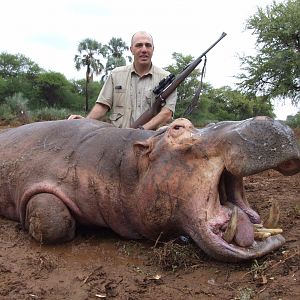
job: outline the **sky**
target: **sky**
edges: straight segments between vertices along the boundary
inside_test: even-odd
[[[173,63],[172,56],[173,52],[191,55],[196,58],[200,55],[226,31],[227,36],[208,53],[206,74],[204,80],[216,88],[223,86],[230,86],[234,88],[237,81],[234,76],[241,72],[239,56],[255,54],[255,37],[249,30],[245,30],[246,20],[252,15],[256,13],[258,7],[265,7],[271,4],[274,0],[249,0],[245,1],[237,0],[211,0],[207,1],[197,0],[148,1],[128,0],[51,0],[47,1],[37,0],[11,0],[1,2],[0,35],[0,52],[6,52],[12,54],[21,53],[35,62],[45,70],[59,72],[65,75],[69,80],[85,78],[84,70],[76,71],[74,63],[74,57],[79,43],[86,38],[94,39],[103,44],[107,44],[112,37],[121,38],[129,45],[133,33],[142,30],[149,32],[154,37],[154,49],[153,63],[161,67],[165,67]],[[296,109],[287,101],[283,104],[276,103],[275,113],[278,119],[285,119],[287,115],[294,114],[300,110],[299,105]]]

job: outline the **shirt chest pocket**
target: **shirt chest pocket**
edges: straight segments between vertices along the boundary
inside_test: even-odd
[[[125,101],[126,89],[120,86],[116,86],[114,90],[114,98],[113,100],[116,107],[124,107],[125,103]]]

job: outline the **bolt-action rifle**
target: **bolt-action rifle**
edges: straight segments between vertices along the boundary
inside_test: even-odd
[[[223,32],[220,38],[215,42],[195,60],[185,67],[183,71],[175,77],[175,74],[170,74],[159,82],[158,86],[154,88],[153,92],[156,96],[155,95],[155,100],[151,107],[140,116],[130,127],[133,128],[138,128],[146,123],[159,113],[162,107],[166,105],[166,100],[170,95],[179,85],[198,65],[202,60],[203,57],[222,39],[227,35]]]

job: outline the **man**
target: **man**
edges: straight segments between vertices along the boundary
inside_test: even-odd
[[[86,118],[99,119],[105,116],[108,111],[111,111],[109,118],[112,124],[117,127],[123,128],[127,128],[144,112],[153,104],[155,97],[153,90],[163,78],[165,78],[169,73],[162,69],[157,67],[152,64],[152,58],[154,49],[153,38],[149,33],[143,31],[139,31],[132,36],[130,49],[134,59],[131,65],[116,68],[112,71],[104,85],[99,95],[95,105]],[[159,126],[164,125],[171,119],[174,112],[177,98],[176,90],[166,100],[166,104],[158,114],[141,127],[145,129],[157,129]],[[77,115],[71,115],[68,119],[77,119],[84,117]]]

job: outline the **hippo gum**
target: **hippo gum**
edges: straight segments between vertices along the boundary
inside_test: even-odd
[[[300,151],[292,131],[288,126],[266,117],[257,117],[237,122],[219,122],[198,130],[186,119],[178,119],[164,129],[155,132],[132,129],[118,129],[108,124],[92,120],[68,120],[34,123],[7,130],[0,134],[0,215],[20,222],[33,238],[42,243],[55,243],[73,240],[77,226],[84,225],[110,228],[121,236],[129,239],[156,238],[162,235],[166,238],[187,235],[207,254],[218,260],[232,262],[247,260],[262,256],[282,246],[286,242],[278,229],[269,229],[279,221],[276,205],[267,226],[262,224],[259,214],[253,210],[247,201],[243,185],[243,177],[258,173],[265,170],[274,169],[287,176],[300,172]]]

